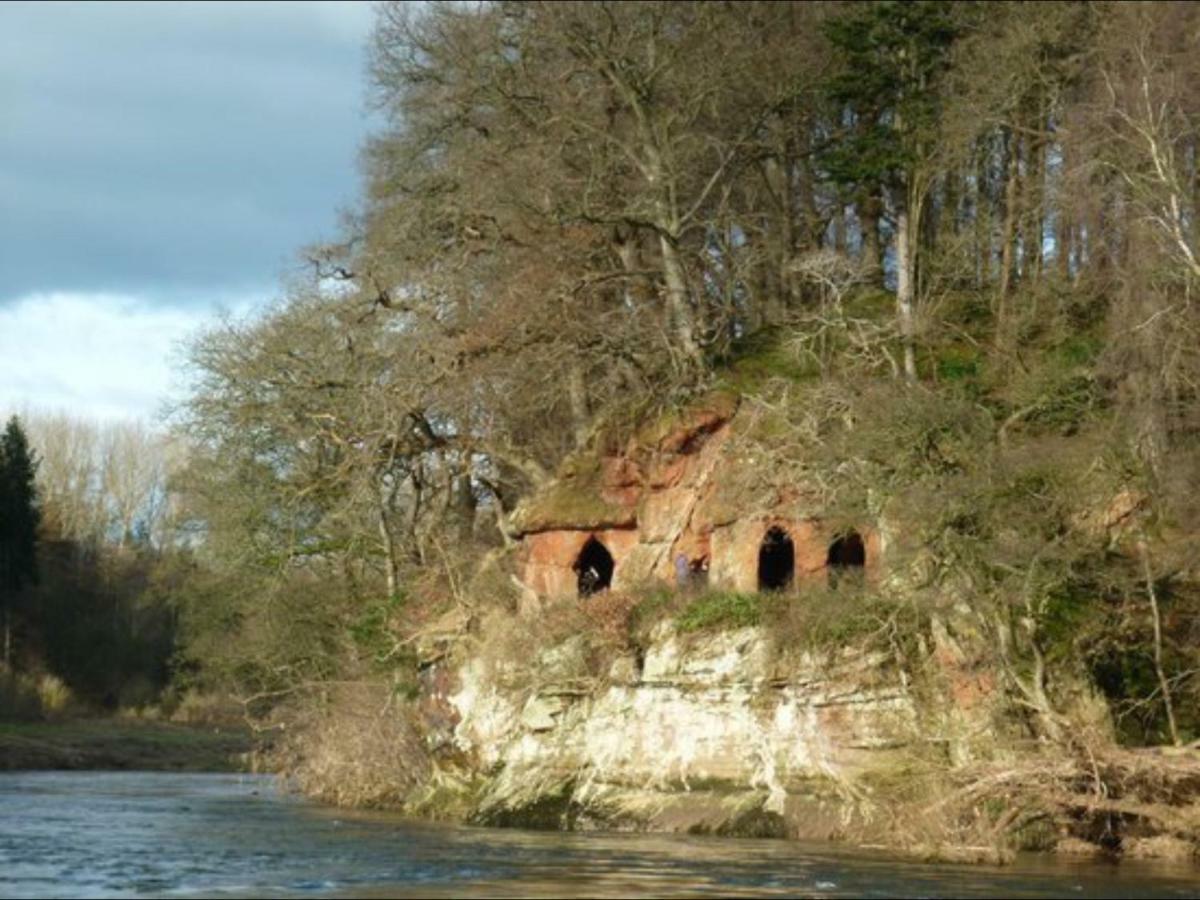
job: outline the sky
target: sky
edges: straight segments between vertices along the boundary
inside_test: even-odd
[[[223,311],[244,315],[271,300],[302,246],[336,237],[340,213],[352,207],[359,190],[358,154],[368,129],[365,49],[373,18],[369,2],[241,2],[224,3],[0,2],[0,410],[45,409],[104,419],[140,417],[153,420],[184,385],[178,365],[180,343]]]

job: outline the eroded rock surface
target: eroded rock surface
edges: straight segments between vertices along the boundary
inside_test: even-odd
[[[488,775],[474,815],[483,822],[551,827],[594,827],[827,837],[853,813],[853,784],[860,774],[892,765],[894,754],[913,738],[916,725],[912,700],[899,681],[881,672],[881,660],[864,654],[835,662],[802,658],[780,673],[763,630],[751,628],[702,636],[680,636],[668,623],[656,628],[639,672],[633,660],[618,659],[607,682],[588,691],[551,678],[538,680],[542,686],[525,696],[507,694],[478,662],[462,669],[458,690],[448,698],[459,716],[453,740]]]

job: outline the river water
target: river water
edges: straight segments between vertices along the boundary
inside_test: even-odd
[[[434,826],[382,815],[324,808],[283,792],[266,776],[74,772],[0,773],[0,897],[153,896],[594,896],[667,895],[860,897],[865,896],[954,897],[1200,897],[1200,869],[1144,864],[1071,864],[1032,856],[1006,868],[926,865],[833,846],[770,841],[628,835],[542,833]]]

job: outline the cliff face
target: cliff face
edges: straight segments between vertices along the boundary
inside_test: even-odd
[[[858,840],[963,858],[998,860],[1013,847],[1079,846],[1110,853],[1114,827],[1129,845],[1169,839],[1185,850],[1193,845],[1194,767],[1147,764],[1147,755],[1114,747],[1109,711],[1085,679],[1065,663],[1055,670],[1056,708],[1046,707],[1062,740],[1048,739],[1030,725],[1035,684],[1004,650],[1015,634],[996,625],[994,608],[971,602],[971,582],[950,575],[931,589],[922,556],[888,555],[888,527],[882,519],[833,526],[815,491],[784,482],[758,455],[737,402],[716,400],[688,411],[602,456],[569,461],[554,484],[513,515],[522,540],[516,573],[525,593],[516,610],[474,611],[450,647],[428,656],[420,717],[434,772],[429,789],[406,802],[412,812],[460,817],[482,824],[571,829],[595,828]],[[1124,496],[1078,523],[1099,541],[1110,540],[1137,502]],[[1145,800],[1104,802],[1096,798],[1132,790]],[[863,577],[841,580],[847,565]]]
[[[593,827],[830,837],[862,814],[863,781],[895,771],[920,728],[918,710],[904,677],[884,654],[839,647],[818,655],[781,647],[763,626],[684,634],[669,619],[653,627],[639,652],[623,651],[602,675],[581,677],[589,647],[582,633],[550,648],[535,659],[487,661],[478,653],[466,655],[437,701],[454,730],[442,738],[471,760],[477,780],[470,816],[484,823],[576,828]],[[718,394],[671,419],[655,423],[620,448],[595,458],[568,461],[556,482],[517,511],[512,522],[522,538],[517,571],[532,600],[522,611],[527,620],[591,602],[580,577],[598,542],[606,556],[599,575],[615,595],[678,580],[684,560],[692,576],[710,589],[752,592],[762,589],[764,546],[785,542],[787,555],[777,567],[782,587],[825,582],[839,535],[823,519],[819,502],[800,485],[776,484],[739,441],[738,402]],[[865,522],[855,528],[860,565],[871,582],[879,574],[884,549],[879,529]]]
[[[502,674],[476,658],[464,664],[446,701],[454,712],[453,743],[474,761],[483,778],[471,817],[487,824],[564,828],[592,827],[826,838],[861,816],[862,783],[896,770],[921,726],[916,703],[898,673],[888,671],[880,655],[847,653],[825,659],[802,654],[784,665],[761,627],[702,635],[680,635],[668,621],[655,628],[643,659],[618,657],[603,684],[585,683],[569,674],[578,671],[583,642],[571,639],[535,661],[535,690],[507,691]]]

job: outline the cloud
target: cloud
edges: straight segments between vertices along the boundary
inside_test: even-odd
[[[0,305],[36,291],[117,292],[172,299],[203,296],[208,290],[247,291],[272,281],[292,263],[300,246],[336,234],[338,210],[352,206],[358,191],[357,155],[365,133],[365,44],[372,18],[368,3],[35,3],[0,3],[0,293]]]
[[[0,410],[53,410],[96,419],[139,418],[155,419],[165,401],[179,397],[185,385],[175,364],[181,342],[212,321],[212,313],[202,308],[173,306],[140,297],[116,294],[34,293],[0,309]],[[224,305],[235,315],[246,314],[260,298],[228,297]]]

